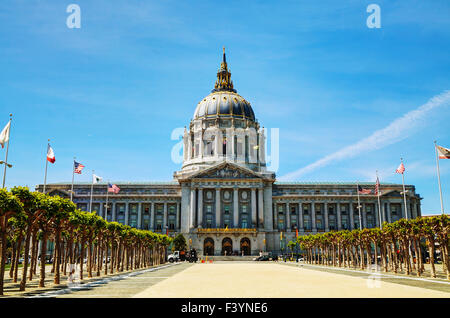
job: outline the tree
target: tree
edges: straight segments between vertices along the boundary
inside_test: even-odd
[[[173,243],[175,248],[175,250],[182,251],[180,250],[185,250],[187,246],[186,240],[184,236],[180,233],[173,239]]]
[[[4,277],[5,268],[6,262],[7,238],[7,232],[8,220],[13,217],[16,217],[23,213],[23,205],[18,198],[4,189],[0,189],[0,239],[1,243],[0,268],[0,295],[3,295]]]

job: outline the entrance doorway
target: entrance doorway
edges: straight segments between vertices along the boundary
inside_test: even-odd
[[[242,238],[240,242],[240,251],[242,256],[242,251],[243,253],[243,255],[251,255],[251,244],[249,239],[247,238]]]
[[[203,253],[206,256],[213,256],[214,254],[214,240],[211,238],[206,238],[204,242]]]
[[[232,255],[233,246],[232,245],[232,240],[229,238],[224,238],[222,242],[222,255],[228,255],[226,256]]]

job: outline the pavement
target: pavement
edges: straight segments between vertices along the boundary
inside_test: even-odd
[[[364,271],[304,264],[292,262],[238,262],[219,261],[211,263],[184,263],[167,264],[156,267],[100,277],[70,286],[51,287],[45,290],[33,290],[21,295],[12,293],[11,297],[21,297],[96,298],[201,298],[277,298],[281,297],[292,298],[333,298],[337,297],[376,298],[409,298],[413,297],[424,298],[432,297],[441,298],[450,298],[450,282],[442,279],[417,278],[412,276],[368,272]]]
[[[178,297],[183,298],[197,297],[202,298],[228,298],[232,297],[241,298],[277,298],[281,297],[292,298],[348,297],[365,298],[409,298],[413,297],[426,298],[430,297],[443,298],[450,298],[450,284],[446,285],[448,291],[440,291],[427,288],[389,282],[370,274],[360,277],[337,273],[332,273],[303,266],[287,266],[282,263],[254,262],[214,262],[216,263],[198,264],[190,266],[168,278],[159,282],[132,296],[139,298],[155,297],[168,298]]]

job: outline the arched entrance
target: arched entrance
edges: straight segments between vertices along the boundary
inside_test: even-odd
[[[251,244],[249,239],[247,238],[242,238],[240,242],[240,252],[242,256],[242,251],[244,255],[251,255]]]
[[[224,238],[222,242],[222,255],[232,255],[233,246],[232,245],[232,240],[229,238]]]
[[[203,253],[206,256],[213,256],[214,254],[214,240],[211,238],[206,238],[204,242]]]

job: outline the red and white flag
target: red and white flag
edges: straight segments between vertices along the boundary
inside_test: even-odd
[[[446,148],[436,145],[436,148],[438,153],[439,159],[450,159],[450,149]]]
[[[380,193],[380,183],[378,178],[377,176],[375,187],[374,193],[375,195],[379,195]]]
[[[120,189],[117,185],[108,183],[108,192],[111,192],[116,194],[119,193]]]
[[[405,170],[405,168],[403,162],[399,165],[399,166],[396,171],[396,173],[403,174]]]
[[[55,157],[54,152],[49,143],[48,148],[47,155],[47,159],[49,162],[54,163],[55,161]]]

